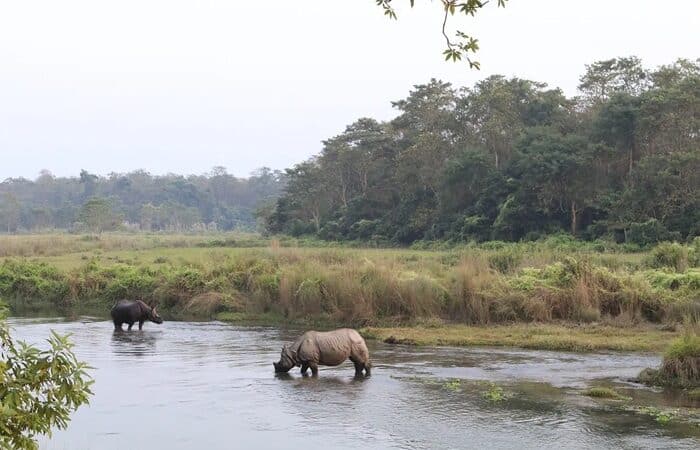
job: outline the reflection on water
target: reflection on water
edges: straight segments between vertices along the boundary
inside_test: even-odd
[[[374,368],[372,377],[355,379],[353,366],[349,362],[337,368],[321,368],[320,377],[300,376],[298,367],[288,374],[275,374],[272,366],[284,342],[292,341],[299,333],[270,328],[247,328],[218,323],[167,322],[161,326],[146,323],[143,330],[114,332],[111,322],[85,317],[68,320],[11,319],[17,337],[40,345],[53,329],[61,333],[72,333],[78,356],[94,367],[95,394],[90,406],[77,411],[68,429],[40,442],[42,449],[116,449],[131,446],[152,449],[290,448],[295,447],[443,449],[464,448],[698,448],[700,427],[677,423],[661,426],[650,416],[627,411],[609,402],[596,401],[579,395],[580,389],[593,383],[613,385],[638,400],[664,406],[688,405],[689,400],[675,391],[668,395],[623,382],[645,367],[659,364],[656,356],[613,354],[576,354],[508,349],[413,348],[369,342]],[[498,383],[509,395],[503,402],[493,402],[483,397],[489,381]]]
[[[122,355],[143,356],[155,353],[156,347],[157,334],[155,333],[143,330],[133,331],[126,331],[114,330],[112,333],[112,350],[115,355]]]

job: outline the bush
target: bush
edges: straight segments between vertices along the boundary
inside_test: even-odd
[[[639,376],[639,381],[646,384],[654,385],[682,387],[687,388],[700,386],[700,336],[689,326],[687,326],[682,336],[674,341],[665,353],[663,361],[660,369],[644,369]]]
[[[694,333],[686,332],[683,336],[674,341],[665,354],[663,363],[660,370],[660,374],[669,384],[687,387],[694,386],[700,386],[700,336]]]
[[[641,223],[632,223],[627,233],[627,241],[642,246],[646,246],[664,241],[679,240],[680,236],[670,233],[663,224],[655,219],[650,219],[649,221]]]
[[[68,296],[69,289],[67,277],[55,268],[45,263],[39,263],[23,260],[5,260],[0,266],[0,295],[9,298],[24,298],[30,300],[37,300],[46,301],[58,304],[65,302]]]
[[[653,248],[646,262],[649,267],[656,268],[670,268],[680,272],[684,271],[688,266],[688,249],[683,245],[676,243],[663,243]]]
[[[505,247],[488,255],[488,263],[491,268],[505,274],[512,272],[523,259],[523,254],[515,247]]]
[[[700,237],[695,237],[691,244],[689,251],[689,255],[688,260],[689,265],[693,267],[700,267]]]

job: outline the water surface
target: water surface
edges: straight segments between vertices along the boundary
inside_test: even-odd
[[[314,448],[412,449],[513,448],[699,448],[700,426],[680,421],[661,426],[652,416],[623,409],[618,403],[592,400],[579,394],[588,385],[612,384],[627,395],[667,407],[694,406],[678,395],[653,391],[625,382],[643,368],[658,365],[658,356],[634,354],[587,354],[483,348],[417,348],[369,342],[374,367],[372,377],[356,380],[351,362],[336,368],[321,368],[319,378],[301,377],[296,368],[287,376],[275,376],[271,362],[277,359],[283,343],[294,339],[299,332],[272,328],[239,327],[217,322],[167,322],[160,326],[148,322],[142,331],[114,333],[110,322],[83,316],[77,319],[11,319],[15,337],[40,345],[53,329],[60,333],[72,333],[77,355],[94,367],[95,397],[75,414],[69,428],[41,441],[41,449],[104,449],[143,448],[147,449]],[[508,397],[498,403],[483,397],[493,382],[502,388]]]

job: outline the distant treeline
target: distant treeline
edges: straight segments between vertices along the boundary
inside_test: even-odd
[[[494,75],[469,88],[457,89],[437,79],[414,87],[407,97],[392,104],[400,113],[393,121],[383,123],[367,117],[348,126],[344,133],[326,140],[320,154],[287,170],[287,187],[274,206],[261,210],[268,232],[296,235],[312,234],[328,240],[367,240],[405,244],[420,240],[531,240],[550,233],[567,232],[587,240],[603,237],[645,245],[659,240],[683,240],[700,234],[700,60],[683,60],[649,71],[636,56],[597,62],[588,66],[579,83],[580,96],[568,98],[558,89],[550,89],[543,83]]]
[[[96,232],[120,229],[155,231],[250,230],[256,229],[255,209],[279,197],[285,183],[286,174],[266,168],[259,169],[247,178],[236,178],[221,167],[216,167],[208,174],[186,176],[176,175],[154,176],[144,171],[98,176],[82,170],[79,177],[56,177],[44,170],[37,179],[10,178],[0,184],[0,231],[8,232],[59,229]]]

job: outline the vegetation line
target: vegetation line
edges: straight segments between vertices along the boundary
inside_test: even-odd
[[[655,350],[674,333],[662,332],[657,328],[672,329],[686,317],[700,317],[700,238],[689,245],[666,243],[640,253],[627,253],[614,246],[602,250],[591,244],[559,237],[535,243],[490,242],[437,251],[417,251],[408,249],[298,248],[281,247],[278,241],[255,238],[268,247],[223,247],[219,246],[167,247],[185,237],[172,236],[158,248],[150,236],[120,234],[112,250],[102,241],[110,236],[96,238],[48,236],[27,237],[13,252],[40,256],[0,258],[0,294],[16,308],[93,306],[106,311],[116,299],[141,299],[167,313],[234,320],[249,320],[365,327],[379,338],[420,343],[511,345],[564,349],[630,349]],[[623,331],[632,326],[643,335],[637,344],[633,342],[638,336]],[[511,328],[491,327],[511,323]],[[463,325],[492,326],[467,328]]]

